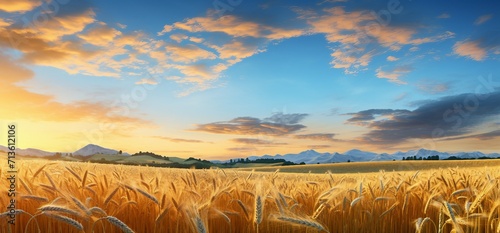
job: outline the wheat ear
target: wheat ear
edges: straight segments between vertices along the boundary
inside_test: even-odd
[[[113,216],[108,216],[104,218],[106,220],[112,224],[116,226],[121,229],[124,233],[134,233],[134,231],[130,228],[127,225],[117,218]]]
[[[49,217],[53,218],[59,221],[64,222],[72,226],[76,229],[80,231],[83,231],[83,227],[82,224],[75,220],[71,218],[59,215],[51,214],[43,214]]]
[[[294,218],[285,216],[281,216],[276,219],[283,221],[305,226],[315,228],[320,231],[323,231],[328,232],[322,225],[317,222],[299,218]]]

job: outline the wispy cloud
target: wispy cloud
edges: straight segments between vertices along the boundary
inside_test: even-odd
[[[307,145],[308,148],[313,149],[325,149],[330,148],[333,146],[329,145]]]
[[[306,134],[294,135],[294,138],[299,139],[303,139],[319,141],[339,141],[336,139],[334,139],[335,134],[331,133],[315,133],[311,134]]]
[[[477,18],[474,23],[476,25],[480,25],[490,20],[493,16],[492,14],[486,14],[488,15],[483,15]]]
[[[142,78],[142,79],[134,83],[137,85],[141,85],[145,84],[150,85],[156,85],[159,83],[155,80],[150,78]]]
[[[457,137],[452,137],[441,139],[443,141],[449,141],[465,139],[469,139],[488,140],[492,140],[500,137],[500,130],[495,130],[493,131],[487,132],[485,133],[475,134]]]
[[[175,138],[163,136],[153,136],[153,138],[155,138],[165,140],[172,142],[179,143],[205,143],[205,141],[193,139]]]
[[[233,142],[242,144],[253,145],[287,145],[287,143],[275,142],[270,140],[266,140],[253,138],[235,138],[230,140]]]
[[[395,67],[392,69],[384,71],[380,66],[376,71],[376,75],[378,78],[382,78],[387,79],[392,82],[399,84],[407,84],[399,78],[404,75],[412,71],[413,69],[414,68],[408,65],[404,65],[406,66],[399,66]]]
[[[450,83],[440,83],[433,81],[428,81],[422,80],[424,81],[420,81],[417,85],[417,88],[421,91],[432,94],[436,94],[443,93],[450,90]]]
[[[447,13],[443,13],[438,16],[436,17],[442,19],[446,19],[451,17],[451,15]]]
[[[304,32],[300,29],[286,29],[258,23],[242,19],[233,15],[226,15],[218,18],[217,15],[209,15],[205,17],[198,17],[187,19],[182,22],[177,22],[171,25],[165,25],[164,29],[158,35],[163,35],[175,29],[191,32],[221,32],[233,37],[244,37],[265,38],[273,40],[295,37],[302,35]]]

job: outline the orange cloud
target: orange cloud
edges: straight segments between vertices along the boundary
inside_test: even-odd
[[[308,23],[311,27],[310,32],[324,34],[327,41],[331,43],[340,43],[331,55],[333,59],[331,63],[334,68],[344,68],[346,73],[354,73],[358,69],[367,66],[376,52],[373,47],[379,46],[393,50],[399,50],[404,45],[410,44],[415,45],[443,40],[450,38],[455,35],[451,32],[446,32],[442,35],[420,38],[413,38],[417,32],[415,28],[389,26],[383,25],[378,22],[375,16],[368,11],[357,11],[347,12],[341,7],[323,9],[323,14],[318,14],[312,11],[296,10],[302,18],[306,19]]]
[[[273,40],[281,39],[299,36],[303,34],[303,31],[299,29],[287,29],[270,26],[244,20],[232,15],[227,15],[220,17],[211,16],[204,17],[197,17],[188,19],[183,22],[177,22],[172,25],[165,25],[164,30],[157,34],[162,35],[176,29],[184,30],[190,32],[221,32],[234,37],[244,37],[265,38]]]
[[[413,70],[413,68],[409,66],[400,66],[388,71],[383,71],[381,67],[379,67],[376,71],[376,75],[378,78],[382,78],[387,79],[392,82],[399,84],[406,84],[406,82],[401,81],[400,78],[403,75]]]
[[[153,79],[145,78],[142,79],[134,83],[137,85],[147,84],[150,85],[156,85],[159,83]]]
[[[95,21],[95,14],[92,10],[88,10],[82,13],[74,15],[68,15],[55,17],[51,17],[46,21],[30,27],[12,28],[12,31],[22,34],[33,36],[33,35],[43,40],[48,41],[57,41],[62,37],[66,35],[72,35],[76,33],[80,32],[88,25]]]
[[[87,43],[99,46],[105,46],[112,42],[116,37],[122,34],[121,32],[115,29],[110,27],[104,23],[100,21],[97,25],[87,31],[86,33],[78,35],[78,37],[82,39]]]
[[[479,42],[475,41],[460,41],[462,42],[458,42],[453,46],[453,50],[455,54],[462,56],[468,57],[474,60],[479,61],[483,60],[486,56],[487,52],[484,48],[480,47]]]
[[[393,56],[389,56],[385,59],[387,59],[387,61],[396,61],[400,59],[398,58]]]
[[[194,45],[169,45],[165,48],[168,54],[170,59],[175,62],[185,63],[189,63],[196,62],[203,59],[215,59],[216,55],[215,54],[211,52]]]
[[[1,1],[0,8],[1,11],[10,12],[24,12],[29,11],[41,5],[43,1],[39,0],[19,0],[11,1],[7,0],[5,1]]]
[[[219,47],[220,46],[214,46],[214,47],[217,51],[219,53],[219,57],[222,59],[232,59],[233,61],[232,63],[238,62],[245,58],[249,57],[261,51],[256,44],[247,44],[242,41],[234,41],[229,43]]]

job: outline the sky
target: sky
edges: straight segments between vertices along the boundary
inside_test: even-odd
[[[254,155],[296,153],[311,149],[323,152],[343,152],[353,149],[387,153],[423,148],[450,152],[465,151],[500,152],[500,146],[500,1],[421,1],[403,0],[363,1],[345,0],[290,1],[277,0],[152,1],[0,0],[0,126],[6,130],[9,123],[17,124],[17,147],[53,151],[72,152],[90,143],[127,152],[150,151],[161,155],[218,159]],[[1,130],[0,140],[6,141],[7,131]]]

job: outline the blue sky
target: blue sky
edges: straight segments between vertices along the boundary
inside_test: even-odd
[[[20,146],[55,151],[73,151],[84,145],[91,143],[131,152],[148,150],[165,155],[186,157],[223,158],[256,154],[290,153],[310,149],[333,152],[343,152],[354,148],[379,152],[388,152],[421,148],[449,151],[498,152],[500,100],[499,56],[500,52],[499,3],[495,1],[432,2],[428,1],[345,1],[333,0],[307,1],[122,1],[118,4],[110,1],[22,0],[0,5],[0,50],[3,85],[0,104],[2,123],[15,122],[21,126]]]

